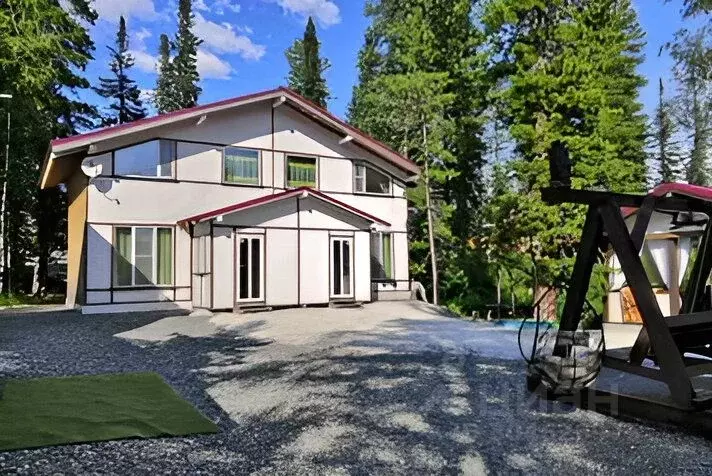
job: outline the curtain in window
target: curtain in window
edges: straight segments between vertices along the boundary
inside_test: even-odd
[[[252,184],[257,185],[259,181],[259,151],[234,148],[226,148],[224,152],[224,181],[229,182]]]
[[[384,272],[385,276],[384,277],[389,279],[393,277],[392,272],[392,260],[391,239],[391,235],[384,233],[382,236],[382,259]]]
[[[115,247],[115,284],[121,286],[132,285],[132,266],[131,261],[132,249],[132,232],[131,228],[116,228]]]
[[[168,285],[172,284],[172,262],[173,258],[172,245],[172,230],[167,228],[157,228],[157,284],[160,285]]]
[[[288,168],[287,172],[288,178],[288,185],[292,187],[309,186],[314,186],[316,183],[316,160],[311,158],[288,157]]]

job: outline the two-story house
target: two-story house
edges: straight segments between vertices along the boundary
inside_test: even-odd
[[[411,161],[290,90],[281,88],[169,113],[126,124],[52,141],[42,170],[41,188],[65,185],[69,199],[68,220],[67,305],[80,305],[85,313],[184,308],[233,309],[252,306],[292,306],[409,297],[406,187],[414,184],[420,169]]]

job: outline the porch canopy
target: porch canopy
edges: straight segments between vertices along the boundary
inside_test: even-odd
[[[292,199],[306,199],[311,198],[328,206],[339,210],[349,215],[370,223],[374,223],[386,227],[391,227],[389,223],[377,217],[316,190],[308,187],[300,187],[295,189],[289,190],[279,193],[260,197],[199,214],[178,221],[178,225],[186,228],[189,226],[212,220],[219,217],[268,205]]]

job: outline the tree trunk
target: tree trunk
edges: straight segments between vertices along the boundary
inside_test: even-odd
[[[429,172],[429,157],[427,145],[427,131],[425,123],[423,123],[423,145],[425,157],[424,164],[424,177],[427,219],[428,225],[428,233],[431,261],[433,296],[433,304],[439,305],[438,292],[438,277],[437,260],[434,233],[433,219],[431,201],[431,196]]]

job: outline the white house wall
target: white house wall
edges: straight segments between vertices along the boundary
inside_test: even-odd
[[[310,304],[325,303],[329,301],[329,263],[330,259],[329,250],[329,233],[325,231],[302,230],[300,238],[300,277],[299,281],[301,286],[299,300],[300,304]]]
[[[225,228],[215,228],[213,238],[213,256],[218,258],[213,259],[213,308],[218,309],[233,309],[234,284],[234,265],[235,261],[233,235],[231,229]]]
[[[355,294],[354,296],[355,300],[367,302],[371,300],[371,279],[370,274],[371,270],[370,251],[370,233],[366,232],[356,232],[354,235],[354,259],[353,270],[355,278],[354,290]]]

